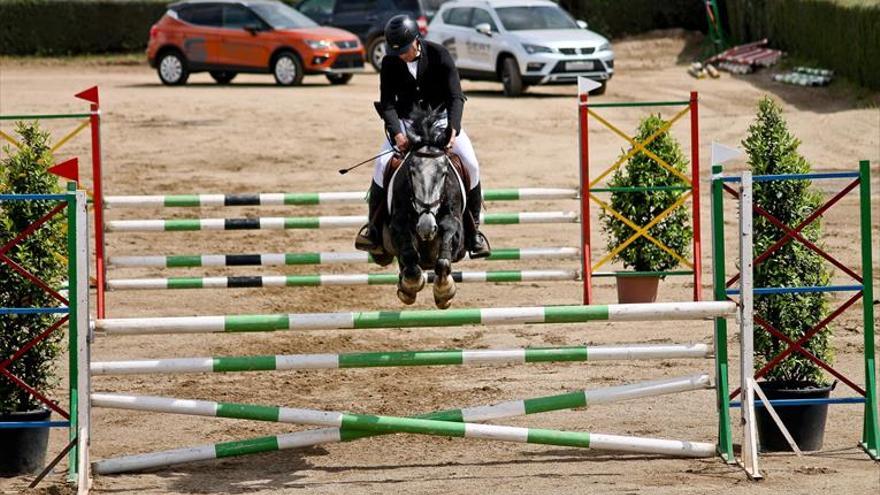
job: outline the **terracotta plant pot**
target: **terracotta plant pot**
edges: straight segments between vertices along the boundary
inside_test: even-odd
[[[616,278],[617,282],[618,302],[623,304],[636,303],[652,303],[656,301],[660,277],[654,276],[644,276],[618,275]]]

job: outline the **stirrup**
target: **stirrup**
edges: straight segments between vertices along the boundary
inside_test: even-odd
[[[486,238],[478,229],[474,235],[473,241],[469,249],[469,257],[472,259],[488,258],[491,254],[491,247],[487,238]]]
[[[366,223],[359,231],[355,240],[355,247],[357,250],[371,253],[375,251],[379,251],[384,252],[383,246],[379,246],[369,237],[370,225]]]

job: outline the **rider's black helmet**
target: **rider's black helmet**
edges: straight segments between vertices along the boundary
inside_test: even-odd
[[[387,47],[387,54],[392,55],[399,55],[404,52],[406,52],[414,41],[420,38],[420,32],[417,24],[413,19],[406,15],[396,15],[387,22],[385,29],[385,35]]]

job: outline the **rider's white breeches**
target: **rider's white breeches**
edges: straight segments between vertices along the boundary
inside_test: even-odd
[[[479,164],[471,142],[464,129],[458,134],[453,145],[452,151],[460,157],[463,165],[467,170],[470,177],[470,182],[469,189],[473,189],[480,182],[479,171]],[[385,171],[392,155],[389,153],[376,159],[373,177],[373,181],[382,188]],[[385,152],[391,150],[392,146],[387,139],[383,143],[380,152]],[[401,122],[404,127],[411,125],[411,120],[401,118]]]

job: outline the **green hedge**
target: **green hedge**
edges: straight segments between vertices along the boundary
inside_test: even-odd
[[[172,0],[0,0],[0,55],[63,55],[89,53],[128,52],[145,49],[150,26],[158,20]],[[576,17],[586,20],[592,29],[610,37],[639,33],[655,29],[678,27],[695,30],[705,30],[706,22],[703,8],[693,0],[667,0],[660,2],[652,0],[561,0],[561,4]]]
[[[171,0],[141,0],[0,0],[0,54],[11,55],[63,55],[91,53],[127,52],[145,49],[148,40],[150,27],[162,16]]]
[[[726,0],[730,31],[736,43],[768,38],[772,46],[835,71],[866,87],[880,89],[880,1],[874,0]]]
[[[880,7],[879,0],[723,0],[719,3],[729,23],[729,30],[735,42],[746,42],[767,37],[774,46],[827,67],[865,86],[880,89]],[[145,49],[150,26],[161,17],[171,0],[0,0],[0,55],[59,55],[137,51]],[[587,21],[592,29],[612,38],[664,28],[678,28],[705,31],[707,27],[702,0],[559,0],[577,18]]]
[[[658,29],[681,28],[706,32],[707,22],[704,8],[701,1],[691,0],[559,0],[560,5],[567,9],[576,19],[582,19],[589,24],[590,29],[612,38],[641,33]]]

